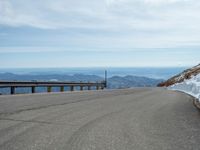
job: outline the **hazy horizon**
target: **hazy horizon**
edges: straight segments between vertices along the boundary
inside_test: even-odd
[[[108,66],[110,67],[106,66],[91,66],[93,67],[88,66],[84,67],[85,66],[67,67],[0,67],[0,69],[61,69],[65,68],[69,69],[67,68],[72,69],[83,69],[81,68],[85,69],[90,68],[88,69],[97,68],[103,69],[110,68],[189,68],[194,66],[192,65],[188,66]]]
[[[138,67],[127,67],[129,68],[124,67],[120,67],[100,68],[96,67],[98,68],[92,67],[94,68],[16,68],[8,69],[10,68],[4,69],[0,68],[0,74],[9,73],[20,75],[73,75],[77,74],[90,75],[95,75],[99,76],[104,77],[105,70],[107,70],[108,77],[117,76],[125,76],[129,75],[136,76],[140,76],[158,79],[168,79],[168,78],[173,76],[176,74],[178,74],[184,70],[188,68],[184,67],[174,67],[160,68]]]

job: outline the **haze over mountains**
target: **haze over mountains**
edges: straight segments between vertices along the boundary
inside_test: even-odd
[[[10,73],[1,73],[0,75],[0,79],[6,81],[4,80],[15,81],[61,81],[84,82],[92,82],[103,81],[104,79],[105,78],[95,75],[86,75],[82,74],[66,75],[59,74],[41,75],[34,75],[26,74],[22,75]],[[108,88],[115,89],[121,88],[138,87],[143,87],[147,86],[149,87],[156,86],[158,83],[164,81],[161,79],[156,79],[144,77],[134,76],[128,75],[126,76],[115,76],[108,78]]]
[[[129,75],[138,76],[144,76],[150,78],[163,79],[167,79],[184,70],[189,67],[111,67],[105,68],[99,67],[89,68],[91,67],[82,68],[78,68],[74,67],[76,68],[0,68],[0,73],[11,73],[19,75],[45,75],[54,75],[52,74],[67,75],[81,74],[88,75],[96,75],[102,77],[104,77],[104,72],[106,69],[108,73],[108,77],[117,76],[125,76]]]
[[[86,82],[93,82],[100,81],[104,80],[104,68],[43,68],[33,69],[0,69],[0,80],[7,81],[68,81],[81,82],[79,81]],[[153,87],[157,86],[157,84],[162,82],[173,75],[178,73],[185,68],[110,68],[106,71],[108,71],[108,80],[107,89],[119,89],[137,87]],[[17,88],[16,93],[30,92],[30,89]],[[9,89],[0,89],[0,93],[4,94],[5,93],[9,93]],[[41,88],[37,88],[37,92],[44,92],[48,91],[44,88],[40,87]],[[52,91],[60,91],[56,87]],[[65,91],[69,90],[66,86]]]

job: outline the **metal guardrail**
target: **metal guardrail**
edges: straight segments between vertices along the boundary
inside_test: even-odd
[[[47,92],[51,92],[52,91],[52,87],[60,87],[60,92],[64,92],[64,87],[70,87],[70,91],[74,91],[75,86],[76,87],[80,87],[81,92],[84,88],[85,87],[87,87],[88,90],[91,90],[91,87],[96,87],[97,90],[102,89],[104,89],[106,86],[106,81],[98,82],[60,82],[48,81],[44,82],[34,81],[0,81],[0,88],[10,88],[10,94],[15,94],[15,89],[19,87],[22,88],[27,88],[27,87],[31,88],[31,91],[32,93],[36,93],[36,87],[47,87]]]

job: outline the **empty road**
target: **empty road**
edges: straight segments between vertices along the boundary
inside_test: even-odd
[[[0,96],[0,150],[200,150],[200,112],[192,105],[192,97],[182,93],[173,91],[169,91],[161,88],[136,88],[134,89],[120,90],[88,91],[67,93],[59,93],[26,95]]]

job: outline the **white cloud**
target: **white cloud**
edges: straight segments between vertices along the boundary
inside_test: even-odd
[[[157,6],[160,5],[172,4],[177,3],[183,3],[191,0],[143,0],[146,4],[157,5]]]
[[[85,29],[98,31],[115,33],[114,37],[106,34],[102,36],[89,35],[85,34],[82,39],[74,37],[74,43],[78,41],[83,44],[87,40],[92,41],[98,45],[99,44],[110,47],[134,47],[174,47],[184,45],[199,45],[200,33],[200,8],[200,1],[196,0],[100,0],[77,0],[73,1],[69,0],[44,0],[40,1],[24,0],[0,0],[0,24],[4,25],[17,27],[22,26],[28,26],[45,29],[59,29],[66,30],[69,28]],[[108,45],[113,42],[115,44]]]
[[[49,28],[48,20],[42,20],[39,16],[29,15],[29,12],[23,11],[25,12],[18,12],[18,10],[24,9],[20,7],[17,7],[10,2],[12,1],[6,0],[0,0],[0,24],[4,25],[15,26],[30,26],[38,28]]]
[[[148,23],[149,28],[156,26],[162,28],[163,24],[167,21],[169,26],[176,24],[176,19],[180,17],[184,20],[183,16],[188,15],[183,10],[186,6],[186,11],[188,14],[197,16],[196,13],[200,13],[196,6],[197,1],[192,0],[125,0],[105,0],[101,1],[95,0],[79,0],[73,1],[65,0],[59,0],[55,1],[51,0],[45,0],[37,3],[30,0],[20,0],[16,1],[10,0],[0,0],[0,23],[3,24],[17,26],[24,25],[44,28],[46,27],[53,28],[76,27],[112,28],[113,26],[119,28],[129,27],[138,29],[143,23],[143,26]],[[197,12],[193,12],[195,7]]]

